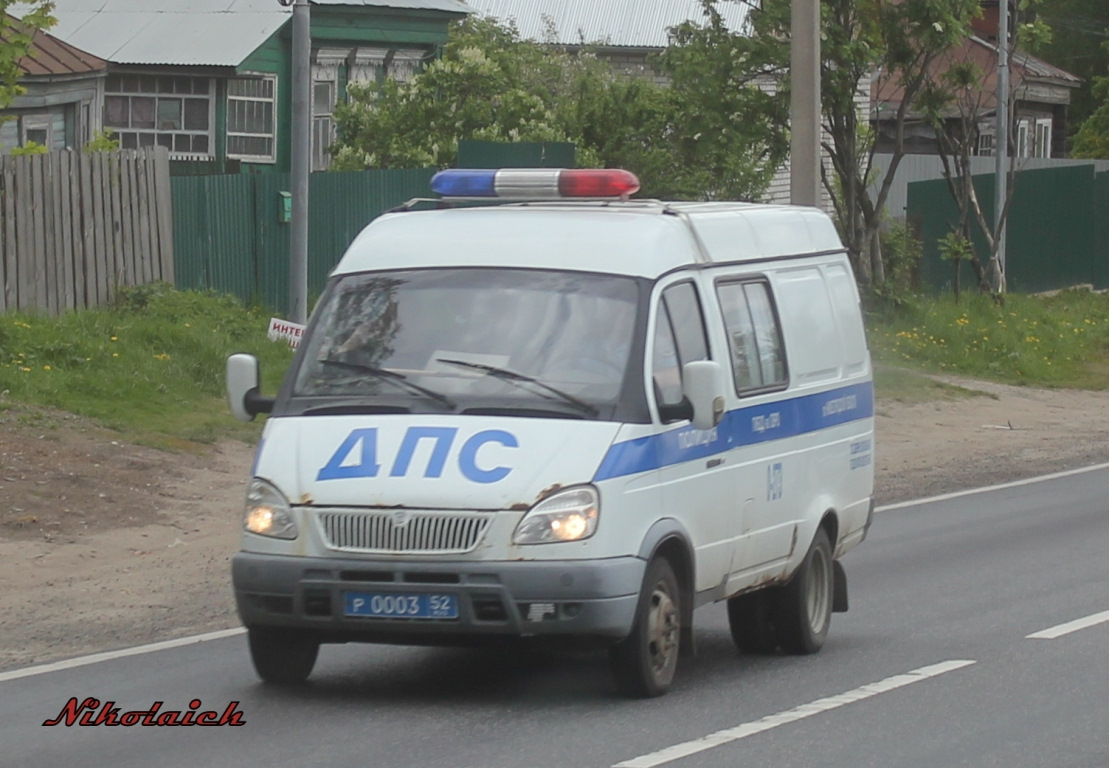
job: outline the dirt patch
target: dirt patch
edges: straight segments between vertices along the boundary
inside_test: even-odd
[[[117,436],[73,416],[12,408],[0,412],[0,629],[0,670],[238,625],[229,580],[229,561],[238,544],[239,516],[253,449],[243,443],[224,442],[197,455],[165,452],[120,442]],[[880,505],[1109,461],[1109,393],[1027,389],[953,380],[981,395],[911,404],[881,401],[877,407],[876,496]]]

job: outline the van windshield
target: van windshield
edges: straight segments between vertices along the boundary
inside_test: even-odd
[[[516,269],[461,268],[367,273],[344,276],[330,287],[317,313],[295,381],[293,397],[319,399],[304,412],[335,406],[356,408],[358,403],[396,408],[409,412],[443,412],[536,413],[575,418],[596,418],[611,411],[624,386],[636,325],[638,286],[633,278],[595,274]]]

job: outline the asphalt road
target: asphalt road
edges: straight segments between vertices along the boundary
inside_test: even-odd
[[[1102,469],[1023,485],[882,510],[866,542],[845,558],[852,608],[834,616],[829,643],[815,657],[740,657],[734,652],[720,605],[697,612],[699,656],[681,663],[672,693],[659,699],[633,702],[615,696],[603,654],[325,646],[308,688],[295,693],[261,687],[253,674],[242,635],[20,677],[0,673],[0,767],[65,766],[371,766],[476,768],[653,766],[912,767],[1107,768],[1109,755],[1109,470]],[[234,701],[244,725],[204,728],[42,726],[60,715],[70,699],[113,701],[122,714],[162,702],[161,711],[214,711],[222,715]]]

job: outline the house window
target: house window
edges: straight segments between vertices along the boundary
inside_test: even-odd
[[[119,74],[109,76],[105,84],[104,128],[111,128],[122,149],[131,149],[156,145],[165,147],[175,156],[193,157],[210,155],[212,151],[211,133],[212,95],[214,90],[211,79],[190,77]]]
[[[1035,134],[1034,157],[1047,158],[1051,156],[1052,133],[1052,122],[1050,118],[1047,119],[1036,119]]]
[[[78,130],[78,134],[80,137],[79,143],[83,145],[92,140],[92,108],[90,102],[82,102],[80,108],[80,114]]]
[[[21,146],[26,146],[32,142],[37,145],[52,148],[53,130],[53,120],[51,115],[47,113],[39,114],[24,115],[21,119]]]
[[[313,83],[312,124],[312,171],[326,170],[330,166],[331,158],[328,149],[334,140],[334,122],[332,114],[335,106],[336,90],[336,83],[332,81],[322,81],[318,80]]]
[[[1017,131],[1015,153],[1015,157],[1028,157],[1030,148],[1028,139],[1029,135],[1029,122],[1026,120],[1021,120],[1017,127]]]
[[[994,153],[994,134],[991,126],[981,123],[978,127],[978,135],[975,154],[979,156],[992,156]]]
[[[276,104],[276,76],[269,75],[252,78],[239,78],[228,81],[227,112],[227,157],[258,162],[276,162],[275,108]]]

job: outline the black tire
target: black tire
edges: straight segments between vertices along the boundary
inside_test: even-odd
[[[669,690],[676,670],[679,654],[683,608],[681,594],[671,564],[664,558],[657,558],[648,565],[644,579],[631,632],[627,638],[610,648],[611,667],[618,686],[625,695],[641,698],[660,696]]]
[[[790,582],[782,588],[775,613],[775,622],[779,641],[783,650],[789,653],[801,655],[816,653],[823,645],[828,635],[833,603],[833,561],[831,543],[825,530],[820,527],[802,564]]]
[[[317,640],[297,630],[263,627],[248,628],[248,640],[252,662],[258,675],[264,682],[277,685],[296,685],[304,683],[311,673],[317,659],[319,644]]]
[[[776,606],[775,599],[779,591],[774,588],[768,588],[755,592],[741,595],[728,599],[727,604],[729,625],[733,641],[739,652],[749,654],[771,654],[777,650],[779,642],[773,615]]]

